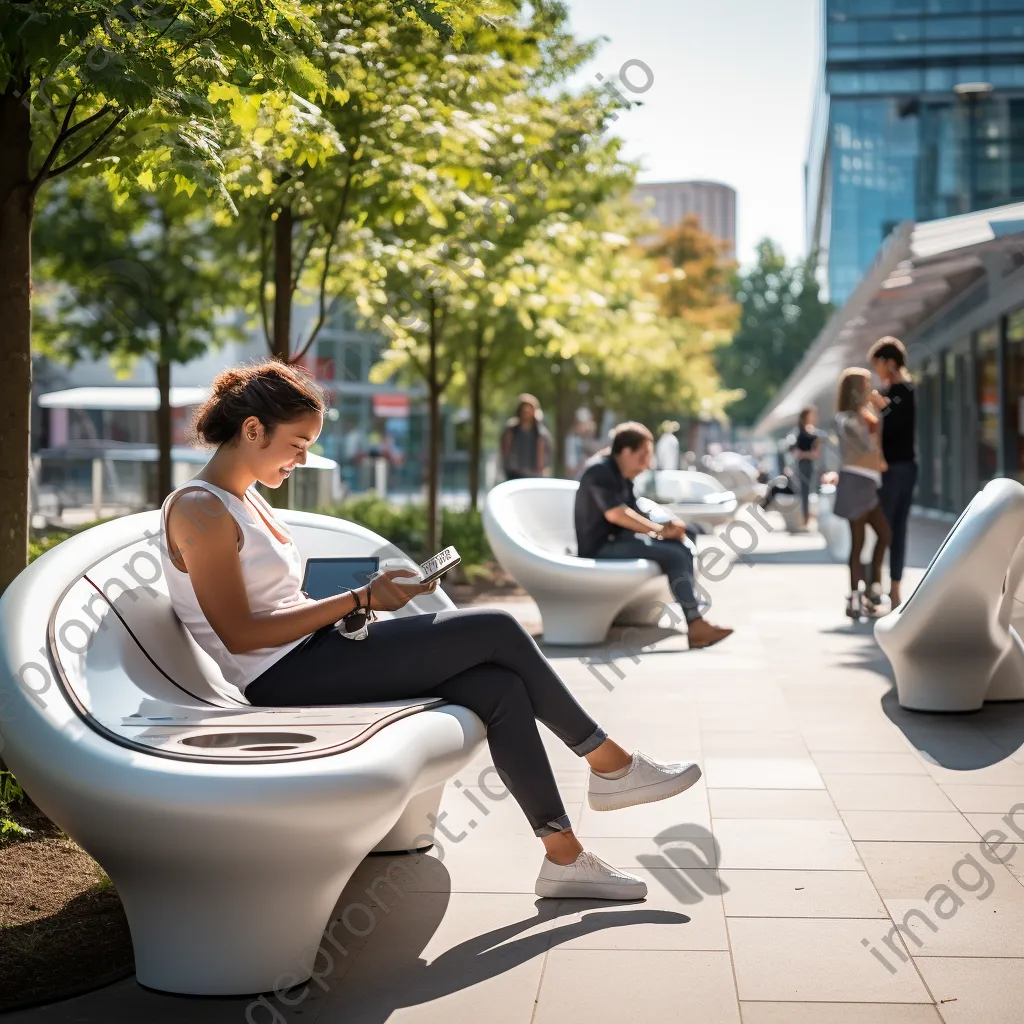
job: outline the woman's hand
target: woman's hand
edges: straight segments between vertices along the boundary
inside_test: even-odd
[[[394,611],[403,607],[412,599],[423,594],[432,593],[436,590],[437,579],[428,584],[396,582],[404,578],[414,578],[418,575],[414,570],[404,569],[386,570],[369,584],[370,606],[374,611]]]

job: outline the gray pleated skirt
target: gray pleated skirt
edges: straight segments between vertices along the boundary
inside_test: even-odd
[[[878,484],[871,478],[858,473],[840,470],[834,500],[833,511],[836,516],[852,521],[860,518],[874,509],[878,504]]]

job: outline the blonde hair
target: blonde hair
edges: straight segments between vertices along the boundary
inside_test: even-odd
[[[870,391],[871,376],[870,371],[860,367],[850,367],[843,371],[838,384],[836,403],[837,413],[858,413],[862,415],[870,422],[877,422],[877,418],[873,412],[867,404],[867,398]]]

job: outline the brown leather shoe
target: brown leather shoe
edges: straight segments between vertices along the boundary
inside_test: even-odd
[[[690,650],[710,647],[725,639],[733,633],[733,629],[720,627],[700,618],[688,624],[688,641]]]

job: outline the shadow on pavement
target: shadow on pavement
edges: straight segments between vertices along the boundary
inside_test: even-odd
[[[326,1001],[315,1018],[327,1024],[342,1020],[370,1024],[384,1024],[401,1016],[402,1009],[430,1003],[516,969],[562,943],[600,931],[637,924],[687,924],[690,919],[682,913],[644,908],[641,904],[602,903],[604,910],[598,910],[593,901],[535,899],[533,914],[469,937],[429,959],[423,955],[446,915],[451,901],[450,878],[448,892],[411,892],[393,900],[385,914],[377,916],[378,926],[350,961],[346,959],[341,977],[323,976],[328,991],[321,992],[313,983],[305,987],[319,996],[309,1001],[307,1013]],[[280,1009],[281,1017],[255,1017],[255,1023],[292,1021],[294,1011],[275,998],[268,1003]],[[338,904],[359,896],[357,875]],[[297,999],[303,988],[297,988],[285,998]],[[559,923],[559,919],[572,916],[573,921]]]

